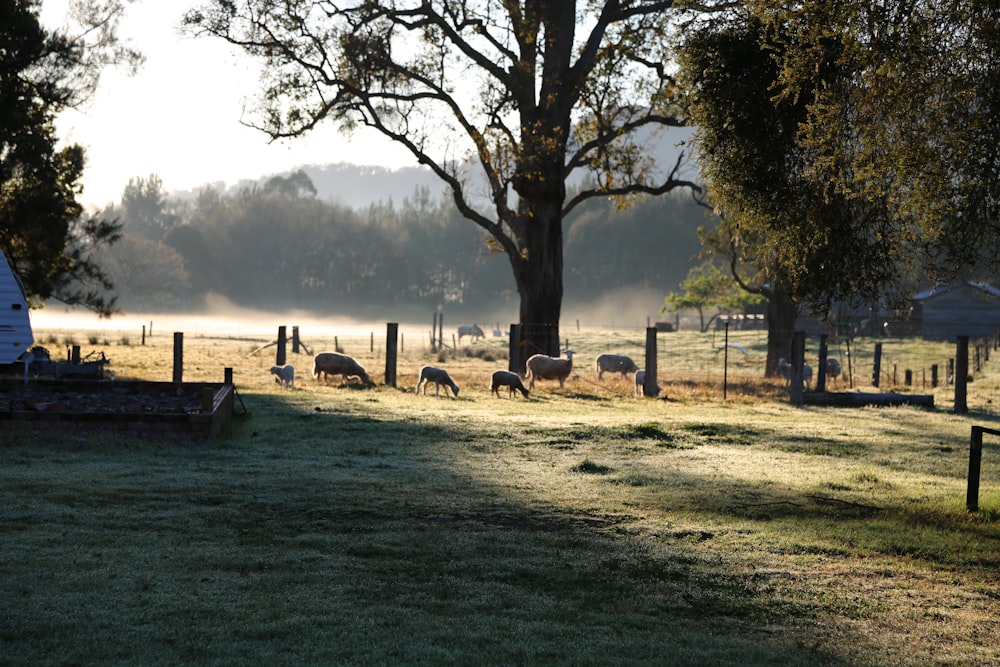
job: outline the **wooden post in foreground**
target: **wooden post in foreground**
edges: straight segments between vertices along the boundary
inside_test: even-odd
[[[828,362],[828,334],[820,334],[819,358],[815,388],[816,392],[826,392],[826,381]]]
[[[643,395],[647,397],[652,397],[656,395],[657,375],[657,340],[656,336],[657,332],[655,327],[647,327],[646,331],[645,366],[645,375],[643,387]]]
[[[386,350],[385,384],[396,388],[397,374],[397,352],[398,330],[398,323],[387,323]]]
[[[803,392],[803,372],[805,341],[805,333],[802,331],[797,331],[793,333],[791,349],[790,392],[790,401],[792,405],[799,406],[803,405],[804,401]]]
[[[967,491],[967,507],[970,512],[977,512],[980,480],[983,434],[1000,435],[1000,431],[979,426],[972,426],[971,431]]]
[[[286,326],[279,326],[277,335],[276,358],[275,364],[282,367],[286,362],[286,345],[287,341],[286,334]]]
[[[173,384],[182,384],[183,360],[183,332],[174,332],[173,360]]]

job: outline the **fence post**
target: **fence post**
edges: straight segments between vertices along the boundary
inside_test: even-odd
[[[968,411],[967,400],[967,387],[969,355],[969,336],[958,336],[957,340],[955,366],[955,387],[954,412],[965,415]]]
[[[521,334],[521,324],[511,324],[509,332],[509,357],[508,370],[522,376],[524,372],[524,364],[522,359]]]
[[[729,342],[728,344],[729,336],[729,323],[728,319],[725,323],[724,348],[724,364],[723,387],[723,399],[725,402],[727,398],[728,380],[728,354]]]
[[[820,334],[818,373],[815,388],[816,392],[826,392],[826,380],[828,361],[828,334]]]
[[[876,388],[880,386],[881,365],[882,349],[882,342],[875,343],[872,377],[872,386]]]
[[[183,332],[174,332],[173,360],[173,384],[182,384],[183,356]]]
[[[938,373],[939,373],[939,369],[937,364],[933,364],[931,367],[931,387],[936,388],[939,382]]]
[[[804,403],[803,392],[803,372],[805,341],[805,333],[802,331],[797,331],[793,333],[791,352],[792,361],[791,374],[791,390],[790,401],[792,405],[800,406]]]
[[[293,325],[292,330],[292,351],[295,355],[300,353],[299,345],[300,347],[299,328],[297,325]]]
[[[657,375],[657,340],[656,336],[657,332],[655,327],[647,327],[646,332],[646,344],[645,375],[643,387],[643,394],[647,397],[652,397],[656,395]]]
[[[398,323],[387,323],[386,350],[385,384],[396,388],[397,349]]]
[[[281,366],[286,363],[286,326],[279,326],[277,336],[276,365]]]
[[[978,511],[978,499],[981,467],[983,428],[978,426],[972,426],[971,431],[967,489],[967,507],[970,512],[974,512]]]

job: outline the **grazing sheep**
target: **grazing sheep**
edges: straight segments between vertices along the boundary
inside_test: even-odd
[[[510,398],[515,390],[521,391],[524,398],[528,398],[529,394],[529,390],[525,388],[520,377],[516,374],[512,372],[503,370],[497,370],[492,375],[491,390],[499,399],[499,387],[504,386],[508,386],[508,394]]]
[[[527,373],[526,377],[529,381],[529,389],[534,389],[536,379],[557,379],[561,389],[566,379],[572,371],[572,364],[573,350],[566,350],[566,359],[556,358],[542,354],[533,355],[527,361]]]
[[[423,394],[426,395],[427,385],[433,382],[435,385],[435,395],[438,396],[440,387],[443,384],[446,388],[446,397],[450,386],[455,398],[459,393],[459,387],[444,369],[429,366],[425,366],[420,369],[419,379],[416,388],[416,393],[420,392],[421,385],[423,385]]]
[[[273,365],[270,370],[271,374],[275,376],[275,382],[279,384],[282,388],[294,388],[294,367],[289,364],[284,365]]]
[[[329,376],[341,374],[344,384],[350,376],[359,378],[364,385],[370,387],[375,385],[363,367],[350,356],[337,353],[323,352],[314,356],[314,376],[318,380],[321,373],[323,374],[324,382],[328,384]]]
[[[644,395],[645,371],[643,368],[636,371],[634,378],[634,393],[636,397],[640,397]],[[655,384],[651,397],[657,397],[661,393],[662,388],[659,384]]]
[[[460,325],[458,328],[458,341],[460,344],[463,336],[468,336],[472,337],[474,343],[479,338],[484,338],[485,336],[484,331],[476,324],[471,325]]]
[[[842,367],[838,358],[828,358],[827,363],[827,370],[826,372],[827,378],[831,379],[836,383],[842,371]]]
[[[780,358],[778,362],[778,367],[786,382],[786,386],[790,384],[792,373],[792,366],[784,358]],[[804,362],[802,369],[802,379],[805,389],[808,390],[811,384],[813,372],[812,367],[808,364]]]
[[[603,372],[620,372],[623,379],[627,379],[627,374],[637,372],[639,368],[630,357],[624,355],[606,354],[602,354],[596,358],[596,366],[599,376],[599,380],[603,380]]]

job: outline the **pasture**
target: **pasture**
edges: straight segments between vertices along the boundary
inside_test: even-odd
[[[408,333],[399,360],[397,388],[383,385],[384,331],[338,338],[336,344],[366,367],[378,387],[328,386],[311,378],[311,356],[287,354],[297,371],[294,390],[280,389],[269,372],[275,356],[266,336],[192,336],[184,339],[185,381],[217,380],[231,366],[240,398],[234,419],[214,443],[179,445],[88,431],[69,435],[1,430],[0,585],[0,654],[5,664],[491,664],[1000,665],[1000,445],[986,442],[978,514],[964,507],[970,425],[997,426],[998,360],[988,363],[969,386],[969,415],[952,414],[949,387],[909,389],[935,395],[936,409],[790,407],[781,383],[760,378],[765,340],[759,332],[731,333],[729,357],[727,399],[722,399],[723,351],[713,334],[662,333],[658,360],[662,399],[634,399],[630,382],[598,378],[592,362],[599,353],[623,351],[641,364],[644,332],[569,332],[579,377],[564,386],[542,381],[528,400],[489,395],[489,373],[506,366],[505,341],[491,338],[441,354]],[[104,350],[117,377],[171,380],[172,338],[75,334],[76,345]],[[883,368],[920,372],[954,353],[946,344],[887,340]],[[419,367],[426,363],[446,367],[462,389],[458,399],[414,394]],[[865,359],[871,341],[854,341],[855,387],[869,388]],[[68,334],[41,331],[39,343],[60,350]],[[334,350],[331,338],[313,339],[303,334],[313,352]]]

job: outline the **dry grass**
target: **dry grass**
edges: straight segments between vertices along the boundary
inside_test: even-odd
[[[989,365],[970,386],[970,416],[952,415],[947,387],[935,390],[936,410],[793,408],[781,399],[782,385],[759,378],[760,342],[744,341],[750,351],[723,402],[716,344],[703,337],[671,334],[661,352],[665,400],[634,399],[628,381],[598,381],[589,361],[565,388],[545,382],[527,400],[489,395],[488,373],[507,366],[503,343],[492,339],[441,356],[412,344],[400,356],[397,388],[326,386],[309,377],[310,355],[288,355],[299,372],[295,391],[281,391],[268,373],[275,348],[252,354],[267,339],[190,337],[184,340],[184,379],[217,381],[228,366],[252,416],[234,420],[220,441],[203,450],[168,450],[147,443],[79,437],[68,443],[43,439],[3,447],[7,557],[0,586],[36,626],[8,614],[0,638],[13,662],[31,663],[56,654],[75,662],[144,661],[151,657],[128,641],[161,649],[159,661],[305,663],[420,663],[1000,665],[1000,473],[994,445],[985,454],[979,514],[964,510],[969,424],[1000,422],[993,406],[999,376]],[[145,345],[112,343],[105,351],[118,378],[171,379],[173,338],[159,335]],[[462,388],[459,399],[413,396],[418,370],[425,362],[447,367]],[[570,343],[582,360],[613,347],[641,357],[639,335],[577,335]],[[384,368],[378,339],[339,337],[337,343],[380,380]],[[96,626],[77,630],[53,619],[53,609],[72,603]],[[892,355],[922,364],[949,352],[937,344],[909,352],[899,343]],[[89,634],[106,644],[59,654],[63,640]],[[79,581],[60,573],[68,557],[81,572]],[[145,612],[138,598],[172,611],[168,615]],[[308,340],[314,351],[334,349],[333,339]],[[113,611],[98,611],[88,593]]]

